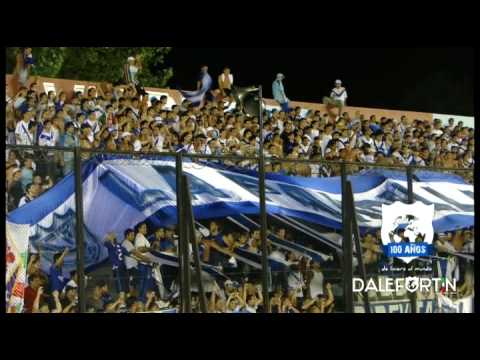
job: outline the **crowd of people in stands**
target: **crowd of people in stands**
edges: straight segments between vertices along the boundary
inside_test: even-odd
[[[148,254],[155,251],[176,255],[178,250],[178,238],[172,228],[160,229],[150,232],[145,223],[125,232],[120,241],[114,233],[106,235],[104,244],[108,251],[112,273],[105,276],[87,277],[87,312],[153,312],[167,309],[179,310],[179,267],[157,264]],[[260,254],[260,231],[244,233],[225,231],[217,221],[209,223],[209,231],[198,239],[201,262],[219,268],[226,276],[218,278],[202,273],[202,280],[209,313],[255,313],[264,311],[261,271],[244,263],[232,261],[234,249],[239,248]],[[324,276],[322,265],[300,255],[274,247],[269,243],[270,252],[282,257],[287,265],[285,269],[272,269],[270,295],[271,312],[276,313],[329,313],[335,310],[335,300],[331,284]],[[68,253],[66,248],[62,253],[55,254],[48,272],[41,271],[39,254],[31,255],[27,272],[29,284],[25,291],[25,313],[78,313],[78,279],[75,271],[65,277],[64,260]],[[199,288],[192,268],[192,312],[200,312]],[[274,230],[277,237],[291,240],[283,227]]]
[[[444,127],[439,119],[432,122],[420,119],[376,117],[365,118],[360,112],[335,114],[316,111],[303,112],[301,108],[266,111],[264,132],[260,135],[259,118],[228,110],[232,99],[228,87],[234,78],[226,68],[226,73],[219,77],[220,90],[212,92],[218,96],[205,100],[198,108],[187,100],[168,109],[166,96],[151,99],[133,83],[115,86],[107,84],[76,93],[69,100],[64,90],[42,92],[35,80],[27,87],[22,87],[13,98],[8,99],[6,113],[6,144],[74,147],[78,144],[82,149],[131,152],[174,153],[181,152],[194,154],[219,155],[229,154],[253,157],[258,154],[260,138],[264,140],[264,149],[267,160],[266,171],[308,177],[340,175],[340,167],[326,164],[310,164],[279,161],[300,159],[357,162],[359,166],[349,168],[352,173],[362,168],[360,164],[409,165],[445,168],[471,169],[474,165],[474,130],[453,119]],[[38,196],[40,186],[43,190],[73,169],[73,153],[52,151],[19,153],[7,151],[7,192],[10,196],[9,210],[18,207],[21,198]],[[232,161],[228,164],[254,169],[258,166],[256,161]],[[474,173],[461,173],[471,181]],[[83,153],[85,160],[93,154]]]
[[[256,156],[261,140],[265,143],[266,171],[298,176],[313,177],[335,176],[341,174],[339,165],[298,163],[279,161],[304,159],[355,162],[349,171],[354,172],[373,163],[384,165],[410,165],[472,170],[474,163],[474,130],[453,119],[444,127],[439,119],[432,122],[419,119],[366,117],[359,112],[323,113],[311,110],[305,113],[301,108],[290,109],[282,86],[276,84],[281,110],[265,111],[265,129],[261,135],[258,117],[228,110],[233,100],[231,93],[233,78],[228,68],[218,77],[219,89],[211,93],[211,98],[196,106],[187,100],[171,107],[167,106],[167,96],[149,99],[134,79],[141,67],[131,58],[127,70],[129,81],[124,85],[105,84],[79,92],[68,98],[65,90],[42,92],[36,80],[27,85],[27,80],[14,97],[6,100],[6,144],[39,145],[46,150],[8,150],[6,158],[6,211],[11,211],[35,199],[74,169],[73,153],[48,150],[52,145],[73,148],[77,145],[86,150],[163,153],[183,152],[191,154]],[[86,307],[92,312],[133,312],[154,311],[178,306],[177,271],[166,266],[156,268],[146,255],[151,247],[176,254],[177,243],[174,231],[159,229],[151,242],[147,240],[146,224],[136,229],[127,231],[121,243],[111,234],[106,239],[115,282],[115,298],[108,281],[96,279]],[[247,266],[231,269],[229,252],[239,246],[259,253],[259,234],[222,233],[212,222],[210,229],[211,236],[204,237],[200,246],[202,259],[205,263],[222,266],[232,279],[223,283],[211,281],[208,293],[208,307],[211,312],[263,312],[260,275]],[[325,281],[320,265],[289,253],[281,253],[289,264],[289,272],[272,273],[271,305],[274,312],[333,312],[335,306],[332,285]],[[78,312],[77,278],[75,272],[66,280],[62,270],[67,251],[56,255],[48,274],[40,270],[40,254],[30,256],[28,271],[29,284],[25,293],[26,312]],[[366,265],[376,264],[380,256],[380,238],[372,235],[364,238],[363,245]],[[229,160],[227,164],[256,170],[257,162]],[[333,104],[338,108],[338,98],[346,96],[337,85],[331,96]],[[473,173],[462,173],[463,177],[473,183]],[[198,294],[193,301],[194,309],[199,310]],[[93,153],[83,152],[83,158],[88,159]]]

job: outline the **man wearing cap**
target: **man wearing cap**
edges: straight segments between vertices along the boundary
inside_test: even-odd
[[[285,78],[284,74],[278,73],[276,79],[272,85],[272,91],[274,99],[278,102],[284,112],[288,112],[290,111],[289,106],[289,100],[286,95],[283,83],[283,81]]]

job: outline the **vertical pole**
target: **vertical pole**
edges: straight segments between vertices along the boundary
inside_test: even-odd
[[[190,264],[189,247],[190,239],[194,236],[191,232],[188,222],[188,202],[187,195],[185,191],[186,185],[185,186],[186,176],[182,175],[182,196],[183,206],[182,204],[183,213],[182,217],[184,230],[184,237],[181,241],[181,245],[183,272],[183,288],[184,288],[183,292],[185,299],[185,313],[192,313],[191,300],[191,283]]]
[[[202,278],[202,272],[200,262],[200,258],[198,244],[198,240],[196,234],[194,223],[194,219],[193,210],[191,202],[191,195],[188,181],[187,177],[183,174],[183,181],[185,200],[186,219],[188,226],[190,237],[190,242],[192,245],[195,266],[196,278],[197,283],[199,292],[200,308],[202,313],[208,313],[208,309],[207,304]]]
[[[343,279],[344,283],[344,291],[345,313],[353,313],[353,257],[352,234],[352,218],[351,209],[348,205],[348,193],[347,184],[346,165],[342,164],[341,170],[342,176],[342,210],[343,232],[343,267],[344,275]]]
[[[259,123],[260,127],[259,166],[259,189],[260,211],[260,226],[262,253],[262,283],[264,307],[266,313],[270,313],[269,280],[268,246],[267,241],[267,223],[265,186],[264,145],[263,132],[264,128],[263,109],[263,91],[262,86],[259,86]]]
[[[183,207],[182,184],[182,154],[177,152],[176,159],[176,190],[177,212],[177,227],[179,239],[178,244],[179,278],[178,276],[179,286],[180,312],[185,314],[185,306],[184,283],[183,258],[182,244],[185,237],[185,226],[183,226]]]
[[[83,229],[84,225],[83,208],[83,191],[82,186],[81,163],[81,150],[79,146],[74,148],[74,161],[75,165],[74,170],[75,181],[76,231],[76,243],[77,253],[76,251],[77,269],[78,294],[79,302],[79,309],[80,313],[86,313],[86,300],[85,277],[85,267],[84,244],[84,233]]]
[[[408,194],[408,204],[412,204],[414,203],[413,182],[413,169],[409,165],[406,170],[407,174]],[[408,292],[410,298],[411,310],[412,313],[417,313],[417,294],[416,292],[412,293]],[[415,274],[411,271],[408,271],[407,274],[408,276],[412,276]]]
[[[367,282],[366,269],[363,260],[363,252],[361,247],[360,238],[360,234],[357,219],[354,200],[353,190],[350,180],[347,183],[347,192],[349,195],[349,200],[348,205],[352,210],[352,222],[353,234],[355,241],[355,245],[358,264],[361,276],[365,285]],[[364,301],[365,313],[370,313],[370,307],[368,293],[364,297]]]
[[[407,168],[407,174],[408,192],[408,204],[413,204],[414,202],[413,183],[413,170],[410,166],[408,167]]]

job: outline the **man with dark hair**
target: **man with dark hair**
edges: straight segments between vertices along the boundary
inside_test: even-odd
[[[38,195],[40,191],[39,187],[35,184],[30,183],[26,186],[25,193],[25,194],[19,201],[18,207],[21,207],[35,199]]]
[[[43,276],[39,273],[33,273],[29,278],[29,286],[25,287],[24,298],[24,313],[32,313],[33,304],[37,295],[37,292],[40,287],[44,285],[44,280]]]
[[[111,295],[110,297],[108,286],[105,280],[98,280],[95,285],[93,292],[87,300],[87,309],[94,309],[94,312],[104,312],[107,303],[111,302]]]

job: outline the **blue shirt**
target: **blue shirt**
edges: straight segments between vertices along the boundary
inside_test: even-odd
[[[227,247],[227,245],[224,241],[223,239],[223,235],[224,234],[220,233],[214,237],[215,242],[219,245],[223,247]]]
[[[119,244],[117,243],[113,244],[110,242],[105,242],[104,245],[107,249],[108,251],[109,259],[112,265],[112,269],[115,270],[119,269],[121,267],[125,267],[124,260],[124,256],[128,255],[128,253],[126,249]]]
[[[160,241],[160,251],[163,252],[164,252],[173,248],[175,248],[175,246],[171,239],[164,239]]]
[[[68,280],[64,278],[62,269],[57,268],[55,265],[52,265],[49,270],[49,281],[52,293],[54,291],[62,292],[62,291],[65,286]]]

